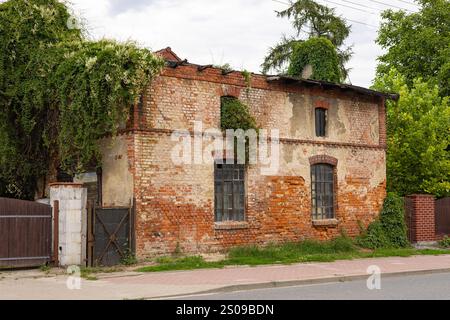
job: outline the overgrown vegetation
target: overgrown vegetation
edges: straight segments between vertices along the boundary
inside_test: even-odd
[[[293,55],[295,48],[306,40],[317,38],[326,39],[330,41],[337,55],[337,61],[336,65],[339,69],[339,80],[343,81],[347,78],[348,70],[345,65],[349,60],[352,54],[352,50],[348,47],[344,47],[344,41],[348,37],[351,28],[347,23],[345,19],[337,15],[334,10],[313,0],[299,0],[295,1],[289,1],[290,5],[287,9],[277,13],[278,17],[290,19],[296,32],[296,36],[292,37],[283,36],[279,43],[269,49],[269,52],[262,65],[262,72],[266,73],[272,70],[285,75],[288,64],[292,61],[295,61]],[[327,60],[320,60],[321,50],[314,55],[310,52],[306,57],[313,60],[305,64],[310,64]],[[297,76],[301,75],[302,69],[297,69]],[[313,45],[307,44],[304,48],[308,49]]]
[[[290,63],[287,74],[294,76],[299,76],[306,77],[301,74],[307,66],[311,67],[312,74],[307,78],[332,82],[339,83],[343,80],[339,66],[339,57],[336,50],[331,41],[325,38],[316,37],[299,43],[294,46],[290,61]]]
[[[405,248],[409,246],[409,242],[407,238],[407,229],[405,219],[403,199],[395,194],[391,193],[385,199],[379,218],[370,224],[366,231],[363,231],[362,235],[357,240],[358,244],[363,247],[372,249],[383,248]]]
[[[244,80],[246,85],[247,93],[249,88],[250,90],[251,86],[251,81],[252,73],[247,70],[243,70],[241,73],[244,78]]]
[[[98,279],[96,275],[96,274],[103,273],[113,273],[123,271],[123,268],[119,267],[81,267],[80,272],[80,276],[85,279],[88,280],[93,280],[93,281]]]
[[[111,40],[89,41],[82,30],[74,28],[73,20],[65,4],[56,0],[10,0],[0,4],[0,194],[21,198],[33,198],[37,180],[46,174],[50,162],[70,173],[80,172],[89,165],[98,164],[99,158],[97,140],[106,134],[114,134],[122,123],[127,119],[130,105],[134,103],[143,89],[162,68],[164,62],[148,50],[140,48],[134,43],[121,43]]]
[[[450,237],[448,236],[444,236],[443,239],[438,242],[440,247],[445,248],[450,248]]]
[[[207,268],[222,268],[226,266],[241,265],[252,265],[250,266],[273,264],[286,264],[308,262],[330,262],[338,260],[344,260],[362,258],[385,257],[393,256],[406,257],[414,255],[430,255],[449,254],[450,250],[436,249],[432,249],[420,250],[412,248],[380,248],[372,250],[362,250],[349,237],[341,236],[336,239],[322,242],[310,240],[292,243],[278,244],[272,244],[264,247],[250,246],[231,249],[224,260],[211,262],[206,261],[200,256],[176,257],[163,257],[156,260],[157,265],[147,266],[138,269],[137,271],[144,272],[153,272],[177,270],[189,270]]]
[[[127,251],[124,255],[120,261],[121,264],[126,266],[133,265],[138,263],[138,259],[136,258],[135,254],[129,251]]]
[[[218,68],[222,70],[222,73],[228,73],[233,71],[233,70],[232,66],[229,63],[225,63],[221,65],[214,65],[215,68]]]
[[[221,97],[221,126],[222,130],[231,129],[237,130],[238,129],[247,130],[251,129],[258,130],[254,117],[250,113],[248,106],[239,100],[233,97]]]

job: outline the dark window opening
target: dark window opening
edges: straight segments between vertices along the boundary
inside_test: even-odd
[[[334,167],[327,164],[316,164],[311,167],[311,182],[312,204],[312,212],[313,220],[331,219],[335,218],[334,199],[335,195],[334,184]]]
[[[223,164],[215,163],[214,177],[215,185],[215,222],[230,221],[244,221],[245,217],[244,213],[245,211],[245,165],[241,164]]]
[[[101,166],[96,169],[97,183],[97,199],[96,204],[100,206],[102,206],[102,178],[103,174]]]
[[[72,183],[73,181],[73,175],[68,174],[67,172],[60,168],[57,168],[56,178],[57,182],[61,182],[68,183],[68,182]]]
[[[327,114],[327,110],[322,108],[316,108],[315,111],[315,124],[316,136],[320,137],[324,137],[326,134],[326,128]]]

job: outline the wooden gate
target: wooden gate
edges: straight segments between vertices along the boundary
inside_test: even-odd
[[[134,254],[134,225],[133,212],[132,208],[125,207],[103,208],[96,208],[90,205],[88,205],[88,238],[87,253],[89,266],[109,266],[116,265],[120,263],[129,256]]]
[[[51,206],[30,201],[26,201],[6,198],[0,198],[0,267],[24,267],[37,266],[48,263],[52,260],[51,254],[52,238],[52,211]]]
[[[435,201],[435,214],[436,234],[437,236],[448,235],[450,235],[450,197],[446,197],[446,198],[439,199]]]
[[[414,208],[413,199],[409,197],[404,197],[405,220],[406,221],[407,229],[407,235],[409,242],[413,242],[415,238],[415,229],[413,226],[413,218]]]

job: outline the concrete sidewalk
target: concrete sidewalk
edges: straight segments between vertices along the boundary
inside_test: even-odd
[[[368,267],[374,265],[379,267],[383,276],[407,274],[442,272],[450,272],[450,254],[439,256],[417,256],[404,258],[399,257],[364,259],[339,261],[328,263],[311,263],[287,265],[277,265],[253,267],[232,267],[221,269],[210,269],[153,273],[131,273],[99,274],[97,281],[82,280],[80,290],[69,290],[66,285],[67,277],[62,275],[56,276],[46,276],[40,271],[26,271],[0,272],[0,299],[148,299],[205,292],[218,292],[280,286],[284,286],[359,279],[364,279],[369,276],[367,272]]]

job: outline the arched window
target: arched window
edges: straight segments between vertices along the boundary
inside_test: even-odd
[[[311,183],[312,205],[312,216],[313,220],[334,219],[335,215],[334,201],[335,199],[335,187],[334,166],[329,164],[319,163],[311,166]]]

